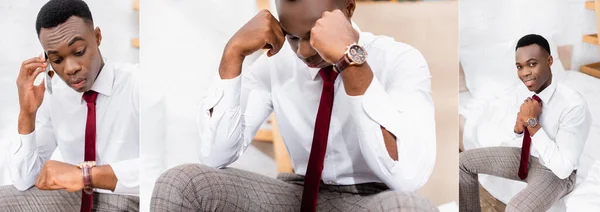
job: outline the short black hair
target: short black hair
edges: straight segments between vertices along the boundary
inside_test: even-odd
[[[547,40],[543,37],[539,35],[535,34],[528,34],[519,39],[516,46],[515,51],[519,48],[535,44],[539,46],[543,49],[550,55],[551,55],[550,45],[549,44]]]
[[[38,14],[36,21],[36,31],[39,38],[41,28],[50,28],[55,27],[67,21],[70,17],[74,16],[82,18],[86,23],[93,23],[93,18],[88,6],[84,1],[80,0],[50,0],[41,8]]]

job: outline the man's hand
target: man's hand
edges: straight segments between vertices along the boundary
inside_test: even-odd
[[[537,119],[541,113],[541,103],[540,103],[535,100],[531,98],[527,98],[523,104],[521,105],[519,114],[520,114],[521,121],[525,123],[531,118],[535,118]]]
[[[522,119],[521,117],[521,113],[519,112],[517,115],[516,122],[514,128],[514,132],[518,134],[522,134],[524,131],[525,127],[525,123]]]
[[[279,22],[275,18],[268,10],[261,10],[258,14],[249,21],[236,32],[226,45],[221,62],[219,72],[222,79],[229,79],[237,77],[241,74],[241,65],[245,57],[261,49],[270,49],[267,54],[269,57],[278,53],[284,44],[285,40],[285,36]]]
[[[343,57],[347,46],[358,42],[359,38],[359,33],[354,29],[346,16],[338,9],[331,12],[327,11],[323,13],[322,17],[316,21],[315,25],[311,30],[310,44],[326,62],[333,64]]]
[[[73,192],[78,191],[83,189],[83,178],[82,173],[80,168],[75,165],[73,165],[57,161],[48,160],[44,165],[36,181],[35,185],[38,189],[43,190],[54,190],[63,189],[69,192]]]
[[[35,129],[35,119],[36,113],[42,102],[44,97],[45,87],[45,80],[40,85],[36,86],[33,85],[35,79],[40,73],[44,72],[48,64],[44,60],[41,55],[39,57],[35,57],[24,61],[21,66],[16,82],[18,88],[18,92],[20,108],[20,112],[18,122],[18,130],[20,134],[29,134]]]

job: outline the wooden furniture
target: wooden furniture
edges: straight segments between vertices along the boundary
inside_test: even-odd
[[[134,11],[138,12],[138,23],[139,21],[139,13],[140,7],[139,2],[140,4],[139,0],[134,0],[132,8]],[[140,48],[140,43],[139,38],[132,38],[131,41],[131,46],[135,48]]]
[[[279,132],[274,113],[270,117],[266,123],[272,125],[271,129],[260,129],[254,137],[254,141],[261,142],[269,142],[273,144],[274,157],[277,167],[278,172],[293,172],[293,168],[291,162],[291,160],[283,142],[283,140]],[[269,0],[257,0],[257,4],[259,9],[269,9]]]
[[[598,63],[595,63],[584,65],[580,67],[580,72],[599,78],[600,78],[600,62],[596,62]],[[587,1],[585,4],[585,8],[588,9],[595,11],[596,21],[597,28],[598,27],[600,27],[600,0],[595,0],[593,1]],[[600,43],[598,37],[598,33],[596,34],[592,34],[584,35],[583,38],[583,42],[595,45],[600,46]],[[600,31],[600,28],[598,28],[598,31]]]

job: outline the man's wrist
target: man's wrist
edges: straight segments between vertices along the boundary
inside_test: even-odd
[[[83,183],[83,191],[89,194],[93,193],[93,189],[92,174],[92,168],[96,166],[96,162],[94,161],[87,161],[83,162],[78,165],[81,170]]]
[[[220,65],[219,70],[219,74],[222,79],[231,79],[236,77],[241,74],[241,70],[242,64],[245,58],[245,56],[228,44],[225,48]]]
[[[22,135],[26,135],[29,134],[34,131],[35,127],[36,112],[32,113],[22,111],[19,113],[18,120],[18,133]]]

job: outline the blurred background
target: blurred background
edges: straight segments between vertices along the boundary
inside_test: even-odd
[[[273,0],[206,0],[202,1],[186,0],[171,1],[159,0],[144,0],[140,5],[141,22],[140,27],[140,59],[143,72],[141,103],[141,156],[145,162],[142,167],[141,208],[147,211],[154,182],[158,176],[169,168],[185,163],[201,163],[199,156],[200,140],[196,126],[199,103],[216,76],[222,51],[229,38],[260,9],[269,9],[277,17]],[[437,138],[437,158],[434,171],[429,181],[419,192],[429,198],[437,205],[458,201],[458,152],[458,116],[457,112],[458,62],[457,1],[358,1],[353,20],[362,30],[391,37],[414,46],[424,54],[431,69],[433,94],[436,110]],[[257,134],[253,143],[243,155],[230,166],[274,177],[280,172],[293,172],[289,158],[277,131],[276,117],[271,117]],[[244,68],[250,65],[262,52],[258,52],[245,60]]]
[[[16,80],[21,64],[26,59],[39,56],[43,51],[35,29],[37,14],[47,0],[0,0],[0,46],[2,50],[0,54],[0,185],[12,184],[8,171],[6,161],[10,142],[19,139],[17,131],[17,120],[19,109]],[[92,13],[95,26],[100,27],[103,37],[100,50],[105,58],[113,62],[134,63],[139,63],[139,50],[133,41],[138,35],[138,14],[134,9],[134,0],[95,0],[93,1],[86,1]],[[57,150],[52,159],[61,159]],[[52,80],[58,83],[64,83],[56,77]]]

